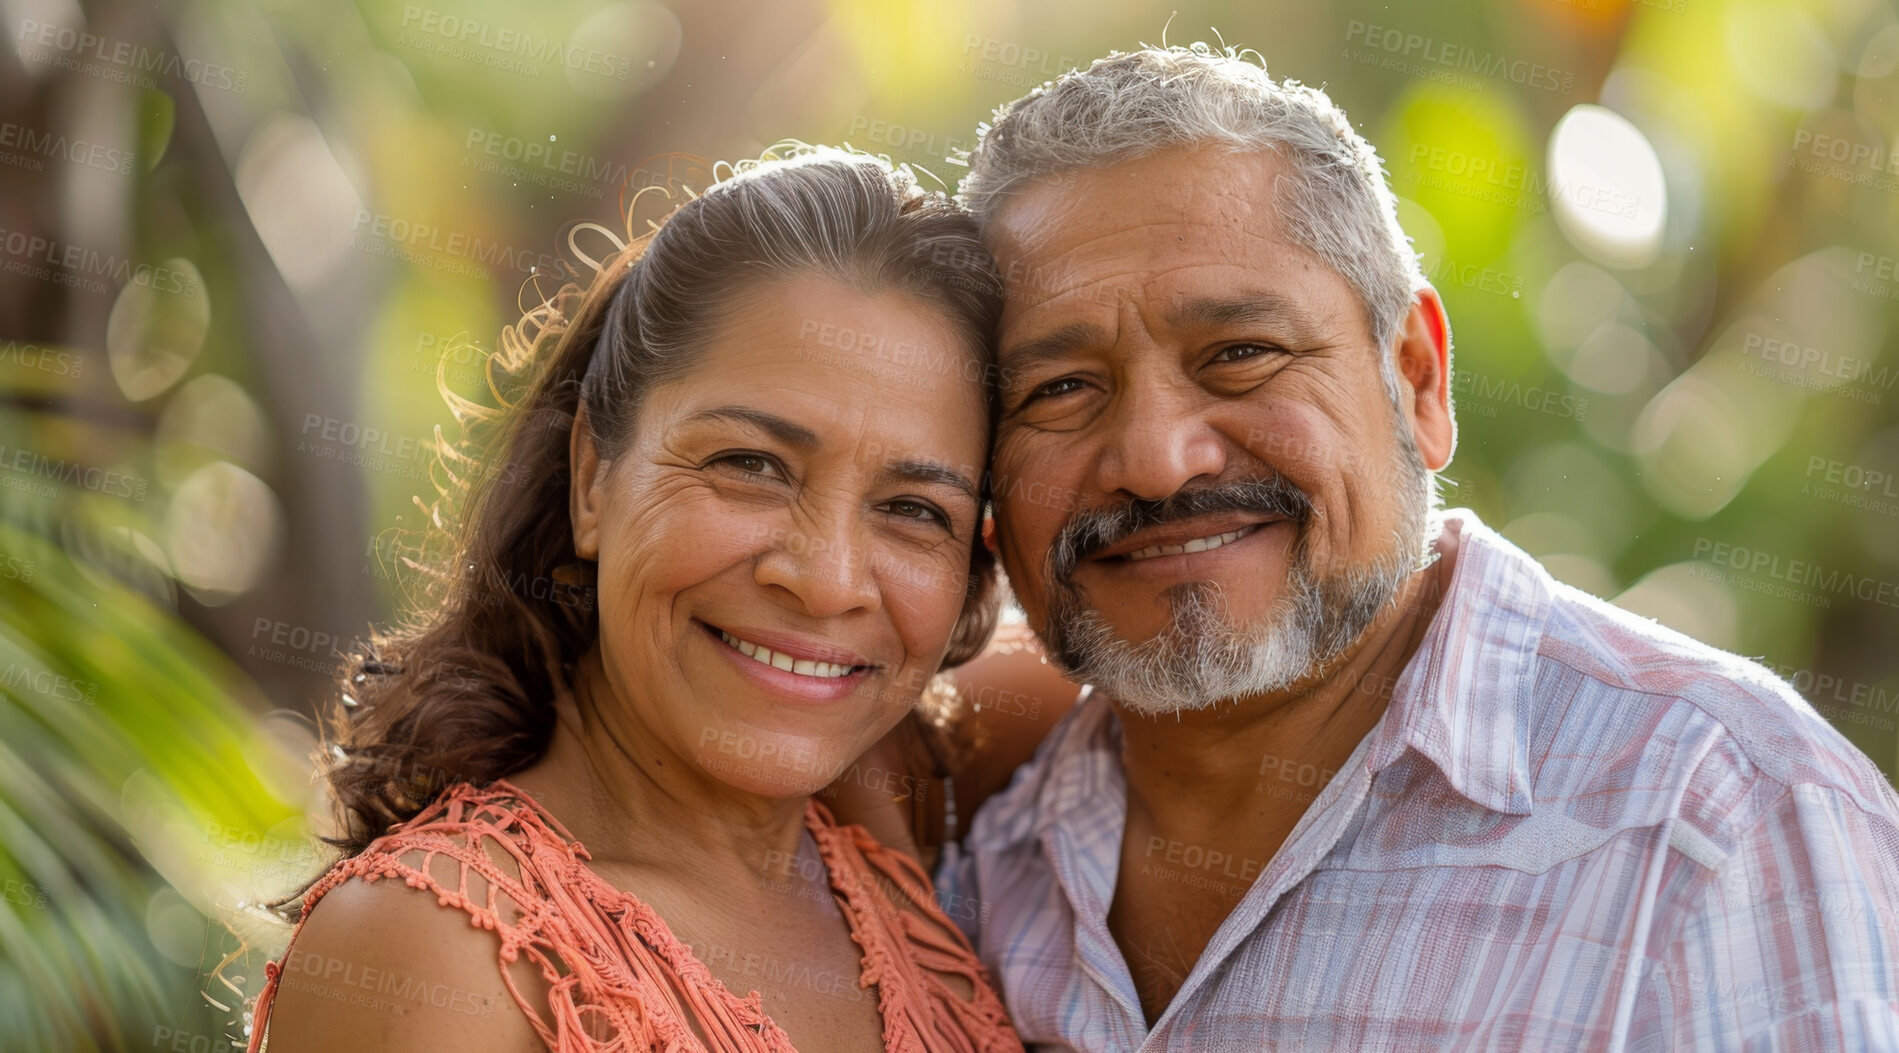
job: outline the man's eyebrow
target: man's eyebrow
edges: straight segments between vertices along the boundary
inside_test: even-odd
[[[883,476],[921,483],[934,483],[950,486],[964,493],[972,500],[979,500],[976,484],[965,474],[947,466],[933,462],[909,460],[897,460],[886,465],[883,470]]]
[[[1009,372],[1019,372],[1048,360],[1063,357],[1080,347],[1092,344],[1109,344],[1114,337],[1104,328],[1090,323],[1074,322],[1060,327],[1046,334],[1009,345],[998,357],[1007,363]]]
[[[1317,333],[1319,326],[1295,300],[1276,293],[1261,290],[1226,296],[1185,297],[1178,300],[1169,308],[1166,317],[1170,325],[1178,329],[1214,329],[1261,325],[1278,325],[1289,329],[1294,337],[1310,337]]]
[[[806,427],[771,413],[742,405],[727,405],[703,410],[686,419],[687,424],[715,421],[728,421],[755,428],[790,446],[808,448],[816,446],[819,441],[817,434]]]
[[[1212,329],[1256,325],[1275,325],[1288,332],[1290,340],[1316,341],[1323,328],[1296,300],[1271,291],[1255,290],[1228,296],[1201,296],[1180,298],[1167,310],[1166,321],[1176,329]],[[1089,323],[1073,322],[1042,335],[1009,345],[998,357],[1006,363],[1008,372],[1017,375],[1050,359],[1059,359],[1084,346],[1112,344],[1114,336],[1106,329]]]

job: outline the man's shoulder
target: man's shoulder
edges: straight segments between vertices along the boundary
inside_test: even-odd
[[[1582,591],[1553,582],[1549,615],[1538,649],[1538,694],[1529,739],[1580,751],[1609,762],[1551,772],[1558,796],[1602,794],[1620,781],[1675,796],[1676,813],[1709,834],[1742,826],[1793,788],[1807,786],[1832,790],[1863,808],[1899,820],[1899,800],[1884,774],[1786,681],[1760,663],[1697,640]]]

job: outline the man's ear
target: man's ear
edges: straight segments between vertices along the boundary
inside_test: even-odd
[[[608,463],[600,458],[593,438],[590,419],[583,404],[576,413],[570,432],[570,513],[575,551],[580,558],[597,561],[599,552],[598,534]]]
[[[1451,337],[1447,314],[1436,290],[1427,286],[1417,292],[1393,348],[1408,422],[1424,464],[1430,471],[1439,471],[1450,462],[1455,447],[1456,433],[1450,402]]]

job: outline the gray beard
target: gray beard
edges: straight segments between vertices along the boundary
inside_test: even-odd
[[[1209,581],[1183,583],[1167,590],[1170,620],[1158,633],[1136,645],[1120,639],[1106,620],[1069,582],[1052,582],[1047,630],[1042,634],[1056,663],[1072,678],[1095,686],[1128,711],[1153,716],[1210,708],[1223,702],[1282,690],[1315,676],[1356,641],[1396,596],[1427,555],[1432,521],[1431,479],[1409,434],[1401,432],[1396,465],[1401,493],[1400,521],[1385,551],[1371,562],[1323,579],[1314,570],[1303,532],[1289,552],[1286,591],[1262,625],[1235,625],[1219,585]]]

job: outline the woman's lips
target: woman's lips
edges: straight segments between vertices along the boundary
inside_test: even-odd
[[[801,675],[829,679],[841,677],[860,667],[859,663],[840,663],[798,656],[791,651],[772,649],[739,637],[727,631],[714,627],[723,642],[758,663]]]
[[[770,637],[780,647],[771,648],[740,635],[706,623],[701,623],[716,646],[738,672],[771,693],[807,701],[831,701],[850,695],[877,666],[847,651],[795,642],[787,643],[783,636]],[[832,661],[827,658],[834,655],[843,661]]]

